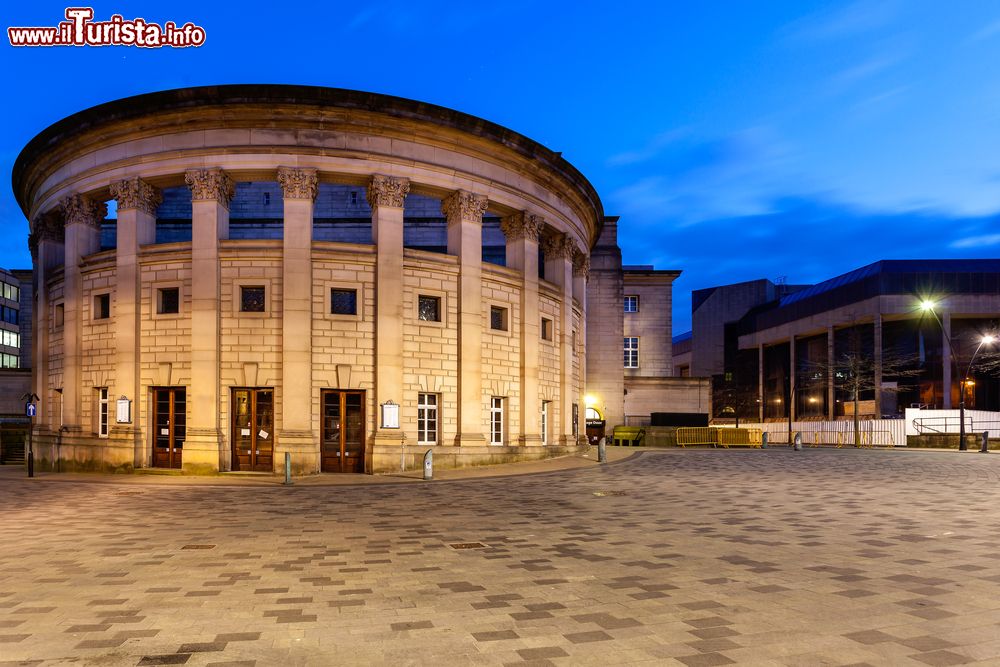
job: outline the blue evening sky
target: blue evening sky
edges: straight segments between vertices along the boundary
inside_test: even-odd
[[[174,87],[240,82],[291,83],[351,88],[403,96],[450,107],[502,124],[561,152],[593,182],[609,214],[622,215],[620,242],[626,262],[684,271],[675,285],[674,332],[690,327],[690,290],[762,277],[812,283],[882,258],[1000,257],[1000,6],[989,2],[871,1],[853,3],[811,2],[434,2],[371,0],[364,2],[116,2],[95,4],[97,20],[118,13],[159,23],[191,21],[206,28],[207,44],[192,49],[84,48],[0,48],[7,102],[0,109],[0,166],[7,184],[15,157],[26,142],[44,127],[78,110],[113,99]],[[6,186],[0,189],[0,267],[28,267],[27,223]],[[56,25],[66,5],[41,0],[6,5],[3,26]]]

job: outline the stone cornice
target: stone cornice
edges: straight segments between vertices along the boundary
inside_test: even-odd
[[[469,221],[481,224],[483,215],[488,207],[488,199],[484,196],[475,194],[462,190],[458,190],[444,198],[441,203],[441,210],[446,217],[449,225],[461,221]]]
[[[234,183],[226,172],[219,168],[199,169],[185,171],[185,181],[192,193],[192,201],[210,201],[214,200],[224,207],[228,208],[229,204],[235,193]]]
[[[277,171],[277,179],[282,188],[285,199],[306,199],[312,201],[316,199],[318,184],[317,170],[313,169],[279,167]]]
[[[62,199],[60,205],[63,212],[65,227],[74,224],[84,224],[98,229],[102,220],[106,217],[107,207],[104,202],[96,201],[85,195],[75,194]]]
[[[508,241],[513,241],[523,239],[538,242],[544,223],[543,219],[537,215],[522,211],[503,218],[500,224],[501,229]]]
[[[369,206],[374,209],[378,206],[394,207],[399,208],[403,207],[405,198],[409,191],[410,185],[408,178],[397,178],[376,174],[371,178],[366,195]]]
[[[110,192],[112,197],[117,200],[118,210],[135,209],[151,215],[155,215],[156,209],[162,201],[162,195],[158,189],[137,177],[110,183]]]

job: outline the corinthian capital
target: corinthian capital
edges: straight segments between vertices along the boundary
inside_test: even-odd
[[[379,206],[403,208],[405,198],[410,188],[409,180],[405,178],[396,178],[377,174],[372,176],[366,194],[367,200],[371,208]]]
[[[185,181],[192,193],[192,201],[209,201],[214,200],[224,207],[228,208],[230,200],[233,198],[235,190],[233,181],[226,172],[218,168],[198,169],[185,171]]]
[[[110,190],[112,197],[117,200],[118,210],[131,209],[137,209],[150,215],[155,215],[157,206],[162,202],[162,195],[158,189],[137,177],[135,177],[111,183]]]
[[[519,212],[501,219],[501,229],[508,241],[513,241],[521,239],[526,239],[537,242],[539,238],[544,222],[540,216],[526,212]]]
[[[446,217],[449,224],[461,221],[469,221],[481,223],[488,204],[487,197],[461,190],[457,190],[442,200],[441,210]]]
[[[84,224],[98,229],[101,222],[106,216],[108,208],[104,202],[96,201],[85,195],[75,194],[62,199],[61,206],[64,216],[64,221],[66,226],[74,224]]]
[[[563,258],[572,261],[578,251],[575,241],[567,235],[563,233],[558,233],[544,238],[541,245],[546,259]]]
[[[316,169],[310,169],[279,167],[277,171],[277,179],[282,188],[285,199],[301,199],[316,200],[318,178]]]
[[[573,258],[573,271],[574,275],[582,276],[586,279],[589,279],[590,265],[590,258],[589,254],[583,251],[577,250]]]
[[[30,226],[31,230],[28,239],[29,249],[34,257],[37,253],[38,245],[43,241],[52,241],[60,243],[64,242],[65,229],[56,211],[49,211],[49,212],[38,216]]]

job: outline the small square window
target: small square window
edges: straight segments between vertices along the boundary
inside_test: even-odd
[[[507,331],[508,329],[508,309],[496,306],[491,306],[490,313],[490,326],[492,330]]]
[[[157,314],[175,314],[179,313],[180,300],[179,295],[179,288],[174,287],[172,288],[162,288],[157,290]]]
[[[441,299],[437,297],[425,295],[419,295],[418,300],[418,316],[419,320],[426,321],[440,322],[441,318],[440,305]]]
[[[351,190],[349,197],[350,201],[350,205],[354,206],[358,205],[358,195],[357,191]]]
[[[241,291],[240,312],[265,312],[265,286],[240,286]]]
[[[110,316],[110,294],[102,294],[94,296],[94,312],[93,316],[95,320],[102,319],[108,319]]]
[[[628,295],[624,297],[624,313],[634,313],[639,312],[639,297],[636,295]]]
[[[62,327],[64,324],[64,315],[65,311],[64,304],[60,303],[55,305],[54,312],[54,327]]]
[[[345,289],[331,288],[331,313],[343,315],[357,315],[357,290],[353,289]]]
[[[269,192],[264,192],[263,195],[263,205],[266,206],[270,205],[271,201],[271,193]]]
[[[541,320],[541,336],[543,340],[549,341],[553,341],[553,323],[551,319],[545,318],[543,317]]]

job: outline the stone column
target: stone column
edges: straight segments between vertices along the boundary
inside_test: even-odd
[[[284,192],[284,216],[282,282],[282,344],[281,429],[275,442],[275,467],[284,467],[284,452],[291,452],[292,471],[298,474],[318,472],[320,467],[318,438],[314,438],[312,426],[312,283],[312,239],[313,211],[318,181],[316,170],[279,167],[276,177]]]
[[[482,294],[481,268],[482,260],[482,217],[488,205],[487,197],[459,190],[442,200],[442,210],[447,220],[447,253],[459,257],[458,324],[459,366],[459,426],[456,445],[485,445],[485,399],[482,384]]]
[[[836,420],[835,379],[836,366],[835,347],[835,331],[833,327],[827,327],[827,366],[826,375],[828,403],[827,408],[827,416],[830,421]]]
[[[39,397],[33,430],[36,434],[42,431],[54,430],[59,426],[53,422],[56,413],[54,392],[50,394],[48,364],[49,353],[50,303],[47,284],[53,270],[64,263],[64,239],[65,229],[62,219],[53,213],[37,217],[28,241],[33,265],[33,288],[35,299],[33,310],[35,320],[32,329],[32,391]]]
[[[883,323],[881,314],[877,313],[874,317],[873,327],[874,379],[875,419],[880,418],[882,413],[882,381],[883,359]]]
[[[113,423],[110,436],[114,447],[120,450],[114,454],[122,459],[115,464],[130,463],[136,467],[148,467],[151,463],[149,445],[143,441],[141,433],[141,413],[146,403],[140,392],[140,269],[138,261],[139,246],[155,243],[156,208],[162,200],[159,190],[137,177],[111,183],[111,196],[117,200],[117,237],[115,290],[113,303],[116,361],[115,386],[109,393],[109,400],[115,400],[124,396],[132,401],[131,423]]]
[[[192,193],[192,237],[191,360],[191,380],[188,421],[182,463],[184,470],[190,473],[210,472],[229,468],[229,458],[224,450],[225,428],[220,422],[221,390],[220,363],[220,286],[219,240],[229,238],[229,204],[234,194],[234,183],[222,169],[196,169],[185,172],[185,180]]]
[[[787,411],[787,415],[793,421],[795,421],[796,415],[796,392],[797,388],[796,383],[797,376],[796,369],[796,361],[795,336],[790,334],[789,347],[789,390]]]
[[[952,368],[951,347],[949,341],[951,341],[951,314],[946,312],[941,315],[941,321],[943,333],[942,348],[943,409],[952,409]]]
[[[758,344],[758,400],[759,422],[764,423],[766,412],[765,399],[766,395],[765,393],[764,348],[764,344]]]
[[[70,435],[81,433],[81,324],[83,300],[81,267],[81,258],[99,250],[99,235],[100,223],[106,215],[105,203],[95,201],[84,195],[71,195],[62,201],[65,223],[64,294],[63,363],[63,428]]]
[[[573,266],[572,261],[577,251],[575,242],[564,233],[546,237],[543,246],[545,261],[545,276],[560,287],[560,312],[558,325],[560,334],[560,390],[559,421],[559,439],[561,445],[570,446],[575,444],[576,438],[573,433],[573,406],[578,399],[573,391],[572,382],[573,331],[572,310],[573,282]]]
[[[380,429],[380,405],[390,401],[401,405],[404,400],[403,389],[403,337],[405,318],[403,296],[403,264],[404,202],[409,190],[409,179],[375,175],[371,178],[367,191],[367,199],[372,211],[372,234],[376,249],[376,298],[375,347],[376,363],[375,402],[376,406],[374,443],[380,445],[401,445],[405,437],[403,429]]]
[[[584,251],[577,249],[573,258],[573,297],[580,304],[581,314],[580,330],[577,335],[577,345],[573,352],[574,354],[585,345],[587,338],[587,285],[590,269],[590,259],[588,254]],[[576,441],[580,444],[587,444],[585,423],[586,423],[586,355],[585,350],[578,355],[579,375],[579,382],[576,401],[580,407],[580,423]]]
[[[539,396],[540,322],[538,268],[538,240],[543,223],[541,217],[524,211],[505,218],[501,221],[501,228],[506,238],[507,267],[522,271],[522,285],[520,307],[520,418],[521,429],[518,435],[518,444],[525,446],[536,446],[542,444],[540,417],[541,407]]]

